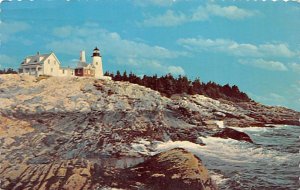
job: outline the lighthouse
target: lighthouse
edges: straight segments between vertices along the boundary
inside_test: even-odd
[[[94,77],[98,79],[105,80],[111,80],[111,77],[103,75],[103,70],[102,65],[103,67],[102,58],[100,54],[100,51],[96,46],[93,51],[92,58],[92,62],[87,64],[85,56],[85,51],[82,50],[80,53],[80,56],[77,67],[74,70],[74,74],[75,76],[84,77]]]
[[[100,78],[103,77],[102,59],[101,54],[100,56],[100,51],[97,47],[93,50],[92,59],[92,65],[95,69],[95,76],[96,78]]]

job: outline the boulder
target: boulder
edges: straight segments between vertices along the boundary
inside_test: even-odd
[[[212,180],[207,170],[200,159],[191,153],[181,148],[176,148],[153,156],[144,162],[123,171],[120,177],[127,183],[139,182],[146,189],[156,190],[160,189],[169,190],[177,190],[181,189],[190,190],[194,189],[203,190],[216,190],[217,188],[215,184]],[[123,186],[128,188],[128,185]]]
[[[253,143],[252,138],[251,140],[250,136],[243,132],[238,131],[231,128],[224,128],[223,130],[219,132],[214,134],[215,135],[211,135],[214,137],[218,137],[226,139],[229,138],[234,139],[240,141],[244,141],[248,142]]]

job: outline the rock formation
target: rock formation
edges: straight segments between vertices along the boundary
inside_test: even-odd
[[[178,186],[185,185],[185,181],[197,187],[208,187],[211,183],[204,169],[191,174],[189,170],[201,165],[198,158],[182,150],[166,153],[167,165],[162,165],[168,167],[170,163],[175,163],[183,157],[189,162],[193,164],[170,173],[158,173],[157,168],[151,167],[152,163],[161,164],[166,162],[160,162],[164,157],[164,153],[151,158],[156,152],[157,143],[162,143],[168,141],[189,141],[194,143],[203,144],[198,137],[210,136],[222,130],[216,121],[224,121],[224,125],[241,127],[254,126],[264,126],[268,124],[288,124],[299,125],[300,113],[286,108],[265,106],[255,102],[237,103],[212,99],[199,95],[185,96],[175,99],[167,98],[152,90],[138,85],[122,82],[96,80],[92,78],[66,78],[60,77],[38,78],[22,75],[0,75],[0,141],[1,145],[0,164],[1,189],[95,189],[105,187],[125,188],[124,183],[119,176],[132,182],[127,189],[137,189],[151,185],[151,188],[156,189],[161,180],[166,183],[163,187],[168,188],[174,177],[178,177]],[[139,178],[144,173],[151,183],[144,181]],[[173,153],[179,157],[172,157]],[[195,180],[186,179],[185,176]]]
[[[224,128],[222,131],[217,133],[211,136],[216,137],[225,138],[225,139],[229,138],[241,141],[245,141],[248,142],[253,143],[252,139],[245,133],[241,132],[238,131],[230,128]]]

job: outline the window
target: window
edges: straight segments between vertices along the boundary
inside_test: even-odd
[[[63,74],[65,74],[65,70],[63,68]]]
[[[98,62],[96,62],[96,65],[98,65]]]
[[[56,64],[56,61],[54,61],[54,64]]]
[[[50,59],[48,59],[48,64],[50,64]]]
[[[51,68],[51,72],[53,72],[53,68]]]

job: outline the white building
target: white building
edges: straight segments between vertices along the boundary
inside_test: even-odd
[[[23,73],[38,76],[42,75],[57,76],[76,76],[93,77],[101,79],[110,79],[110,77],[103,76],[102,59],[99,49],[97,47],[93,50],[92,59],[92,63],[87,63],[85,57],[85,51],[80,51],[80,59],[75,69],[71,68],[62,67],[60,62],[54,53],[45,54],[41,54],[37,53],[36,55],[26,57],[22,63],[19,69],[19,73]]]
[[[92,63],[87,63],[85,57],[85,51],[81,51],[80,54],[80,59],[78,63],[77,68],[75,68],[75,76],[81,76],[94,77],[100,79],[110,79],[110,77],[104,76],[103,73],[102,62],[102,58],[100,54],[100,50],[96,47],[93,51],[92,58]]]
[[[48,54],[40,54],[39,52],[35,55],[26,57],[22,63],[19,69],[19,73],[23,73],[31,75],[40,76],[40,75],[59,76],[75,76],[74,71],[72,68],[66,68],[60,67],[61,63],[53,52]]]

